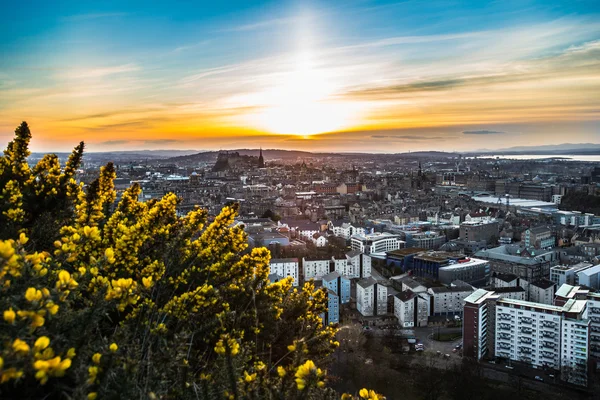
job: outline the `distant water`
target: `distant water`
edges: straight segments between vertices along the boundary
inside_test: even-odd
[[[494,158],[505,159],[524,160],[528,160],[551,159],[549,158],[557,159],[561,159],[567,161],[595,162],[600,162],[600,155],[488,155],[477,157],[480,158]]]

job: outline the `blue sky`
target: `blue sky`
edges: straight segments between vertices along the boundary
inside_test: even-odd
[[[454,1],[310,1],[250,2],[63,1],[59,2],[21,2],[3,6],[0,25],[0,143],[9,141],[13,128],[26,119],[34,130],[34,148],[41,150],[65,150],[83,138],[91,150],[111,150],[117,142],[120,148],[189,148],[206,149],[254,146],[347,151],[397,151],[427,149],[452,150],[570,142],[599,142],[600,92],[600,1],[541,2],[527,1],[462,2]]]

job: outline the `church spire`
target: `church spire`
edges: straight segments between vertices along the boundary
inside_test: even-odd
[[[264,160],[262,152],[262,148],[261,146],[258,161],[258,167],[260,168],[264,168]]]

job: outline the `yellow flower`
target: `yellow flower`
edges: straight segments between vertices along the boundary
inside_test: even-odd
[[[25,342],[17,338],[18,339],[15,339],[12,345],[14,351],[18,353],[22,353],[27,354],[30,350],[30,349],[29,345]]]
[[[19,242],[23,245],[25,245],[28,241],[29,240],[25,234],[26,233],[21,233],[19,237]]]
[[[50,340],[49,338],[45,336],[40,336],[36,341],[34,345],[34,351],[40,351],[45,349],[49,346],[50,342]]]
[[[0,357],[0,370],[2,369],[4,365],[4,361],[2,357]]]
[[[116,343],[112,343],[109,347],[110,351],[114,353],[115,352],[118,350],[118,345]]]
[[[277,367],[277,372],[280,377],[284,377],[285,376],[287,372],[284,367],[280,366]]]
[[[96,364],[100,364],[100,362],[102,355],[99,353],[95,353],[92,358],[92,361]]]
[[[114,254],[114,250],[111,248],[107,248],[105,251],[105,256],[107,260],[110,264],[113,264],[115,261]]]
[[[348,394],[349,393],[344,393],[343,395],[342,393],[341,400],[352,400],[352,395]]]
[[[361,398],[368,399],[369,397],[369,391],[365,388],[364,388],[360,390],[359,394]]]
[[[29,287],[26,291],[25,296],[26,300],[30,302],[39,301],[42,299],[42,292],[32,287]]]
[[[150,288],[152,285],[152,277],[146,277],[142,278],[143,287],[147,288]]]
[[[5,321],[10,324],[13,324],[16,317],[16,313],[14,312],[12,308],[7,309],[9,310],[4,311],[3,316]]]
[[[97,392],[90,392],[89,394],[88,392],[87,399],[90,400],[96,400],[97,396]]]
[[[70,359],[74,357],[75,357],[76,353],[76,352],[75,348],[70,348],[67,352],[67,353],[66,357]]]
[[[255,380],[257,375],[256,373],[250,374],[248,374],[245,370],[244,372],[244,378],[245,382],[249,383]]]
[[[290,352],[292,352],[296,350],[296,348],[295,344],[293,345],[288,345],[287,348]]]

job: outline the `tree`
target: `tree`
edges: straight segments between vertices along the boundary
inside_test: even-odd
[[[140,186],[132,185],[115,206],[114,169],[111,163],[102,168],[98,178],[85,188],[74,180],[84,145],[80,143],[62,170],[55,155],[47,155],[32,169],[27,163],[30,129],[23,122],[0,161],[1,218],[0,241],[0,340],[0,398],[131,398],[256,399],[334,398],[336,394],[325,386],[326,372],[319,368],[338,345],[333,326],[322,326],[320,315],[326,310],[326,294],[309,283],[294,291],[288,278],[271,285],[268,280],[270,253],[264,248],[247,249],[247,237],[241,228],[233,225],[238,206],[228,206],[208,225],[206,211],[198,208],[179,218],[175,210],[180,200],[172,192],[159,200],[139,202]],[[58,222],[49,225],[42,215],[58,215]],[[376,393],[361,391],[362,398],[377,398]],[[32,239],[43,230],[48,238]]]

